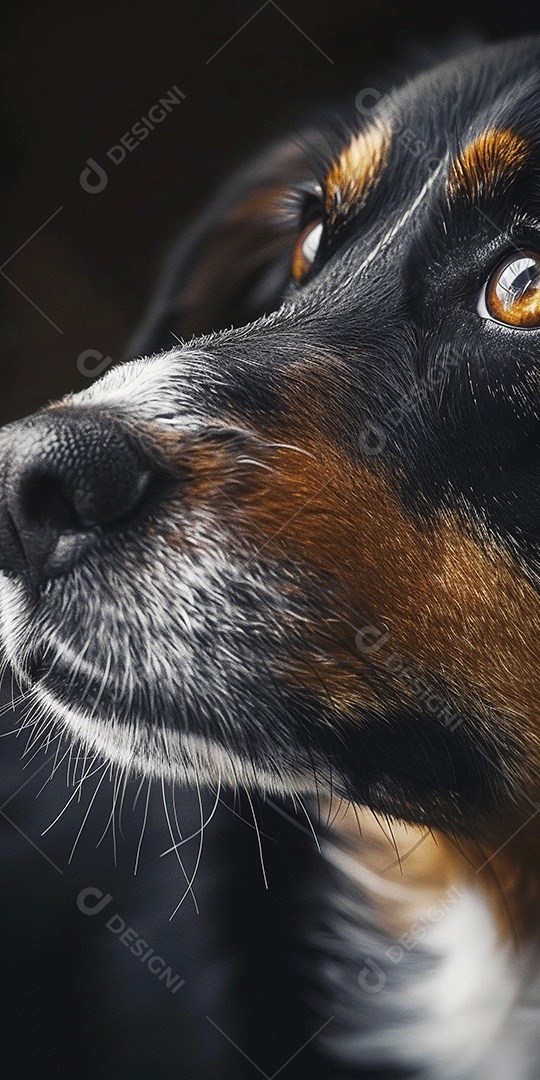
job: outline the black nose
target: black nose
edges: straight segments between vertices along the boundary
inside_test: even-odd
[[[2,486],[0,513],[0,569],[27,577],[34,586],[71,569],[104,530],[129,520],[144,502],[153,469],[134,437],[117,421],[90,410],[64,408],[39,414],[4,428],[0,434],[0,482]]]

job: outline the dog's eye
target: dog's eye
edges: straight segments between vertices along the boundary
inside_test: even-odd
[[[292,257],[291,270],[292,277],[295,282],[300,282],[307,276],[314,262],[320,244],[323,227],[321,220],[311,221],[308,225],[304,227],[297,240]]]
[[[481,316],[518,328],[526,329],[540,327],[540,254],[530,250],[526,250],[509,256],[496,268],[481,295],[478,307],[478,311]]]

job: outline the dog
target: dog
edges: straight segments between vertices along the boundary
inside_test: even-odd
[[[383,94],[366,89],[341,116],[327,116],[269,148],[232,178],[174,252],[130,361],[112,369],[93,385],[1,430],[0,621],[4,654],[44,724],[125,772],[181,784],[240,789],[318,807],[323,821],[321,883],[310,895],[320,914],[309,922],[315,1009],[322,1020],[318,1048],[325,1076],[405,1075],[440,1080],[531,1078],[539,1075],[540,695],[540,516],[536,467],[540,445],[540,39],[526,39],[467,52]]]

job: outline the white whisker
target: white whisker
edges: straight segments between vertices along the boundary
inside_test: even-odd
[[[259,826],[256,817],[251,797],[248,790],[246,789],[245,793],[249,803],[255,827],[257,838],[259,853],[261,867],[264,884],[266,889],[268,889],[268,881],[265,868],[261,836]]]
[[[71,863],[79,840],[93,805],[102,783],[107,773],[104,762],[102,777],[100,777],[85,814],[69,856],[68,863]]]
[[[178,852],[178,846],[175,842],[169,815],[167,804],[164,779],[162,777],[161,782],[162,797],[166,820],[173,847],[171,850],[174,850],[176,856],[192,897],[196,912],[199,914],[199,909],[197,901],[186,871]]]
[[[151,786],[152,781],[150,777],[148,780],[148,787],[144,815],[140,837],[139,839],[134,867],[134,876],[136,875],[138,867],[142,844],[144,834],[146,826],[148,814]]]
[[[176,907],[170,916],[169,921],[173,919],[191,889],[196,876],[202,855],[205,826],[213,815],[218,804],[219,794],[219,787],[212,813],[205,824],[203,821],[203,810],[201,793],[198,781],[196,787],[199,806],[200,819],[201,823],[198,849],[193,873],[181,898]]]

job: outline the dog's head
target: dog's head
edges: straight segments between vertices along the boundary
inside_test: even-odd
[[[427,824],[465,828],[540,792],[540,76],[540,42],[524,41],[481,51],[422,76],[392,95],[359,94],[354,117],[296,137],[263,155],[222,193],[173,261],[152,319],[154,347],[172,343],[169,330],[207,334],[171,350],[120,366],[86,390],[3,430],[0,442],[3,499],[0,536],[2,637],[10,661],[40,708],[86,745],[135,770],[179,779],[248,784],[279,791],[330,788],[372,808]]]

